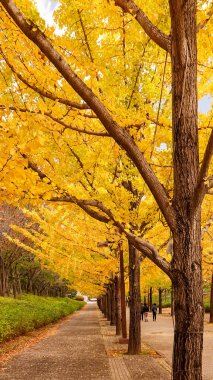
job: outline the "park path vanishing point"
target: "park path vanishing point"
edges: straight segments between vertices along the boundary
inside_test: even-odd
[[[132,356],[123,354],[127,349],[127,345],[119,345],[118,339],[115,335],[115,327],[110,325],[102,315],[95,303],[89,303],[82,309],[60,324],[54,335],[49,336],[33,346],[24,350],[3,364],[3,368],[0,372],[0,380],[78,380],[82,379],[87,380],[138,380],[142,378],[145,380],[170,380],[169,372],[161,365],[160,356],[155,354],[142,346],[142,351],[147,352],[142,355]]]

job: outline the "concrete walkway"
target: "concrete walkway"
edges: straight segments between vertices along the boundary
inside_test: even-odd
[[[151,313],[149,313],[149,323],[142,322],[141,328],[142,338],[142,342],[146,343],[155,349],[166,361],[172,367],[172,352],[174,329],[174,322],[172,318],[169,314],[157,315],[157,321],[153,323]],[[205,315],[204,334],[204,338],[203,361],[203,380],[213,380],[213,324],[208,324],[209,316]]]
[[[115,327],[109,325],[109,324],[98,309],[96,304],[87,304],[82,310],[77,312],[67,320],[61,323],[55,333],[31,347],[26,349],[3,364],[0,374],[0,380],[78,380],[82,379],[87,380],[138,380],[142,378],[146,380],[169,380],[171,376],[163,364],[166,361],[145,346],[142,347],[143,355],[132,356],[126,355],[127,346],[118,344],[118,339],[115,335]]]

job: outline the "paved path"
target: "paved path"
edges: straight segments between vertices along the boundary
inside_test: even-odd
[[[149,313],[149,323],[142,322],[141,328],[142,334],[142,341],[148,344],[153,347],[156,351],[160,353],[163,358],[172,366],[172,356],[173,334],[174,330],[173,325],[173,320],[171,316],[167,314],[163,315],[157,315],[157,321],[153,322],[151,317],[151,313]],[[210,319],[205,318],[206,321],[204,326],[204,338],[203,361],[203,380],[213,380],[213,324],[209,324],[206,322]]]
[[[87,380],[138,380],[142,378],[145,380],[170,380],[170,375],[164,367],[160,357],[155,355],[145,348],[143,355],[132,356],[123,354],[126,352],[127,346],[118,344],[118,339],[115,335],[115,327],[111,326],[103,317],[96,304],[88,304],[82,310],[77,312],[61,324],[55,334],[50,336],[12,358],[7,362],[3,364],[3,368],[0,372],[0,380],[78,380],[82,379]]]

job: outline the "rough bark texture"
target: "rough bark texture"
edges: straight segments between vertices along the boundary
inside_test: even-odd
[[[196,0],[190,0],[186,2],[177,0],[170,0],[170,6],[172,26],[172,72],[173,94],[173,153],[174,175],[174,194],[173,205],[175,210],[177,226],[173,232],[174,252],[171,266],[173,278],[175,317],[173,380],[200,380],[202,376],[203,319],[202,278],[200,236],[200,206],[193,210],[193,196],[197,185],[199,164],[198,149],[197,106],[197,68],[196,25]]]
[[[129,245],[129,276],[130,298],[130,316],[129,335],[128,354],[139,354],[141,350],[141,311],[140,288],[140,261],[139,257],[138,252],[130,243]]]

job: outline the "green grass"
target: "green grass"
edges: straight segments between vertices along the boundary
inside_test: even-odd
[[[61,318],[68,315],[81,308],[85,303],[66,298],[41,297],[29,295],[24,295],[17,299],[0,297],[0,342],[2,342],[23,334],[52,322],[56,321]]]

